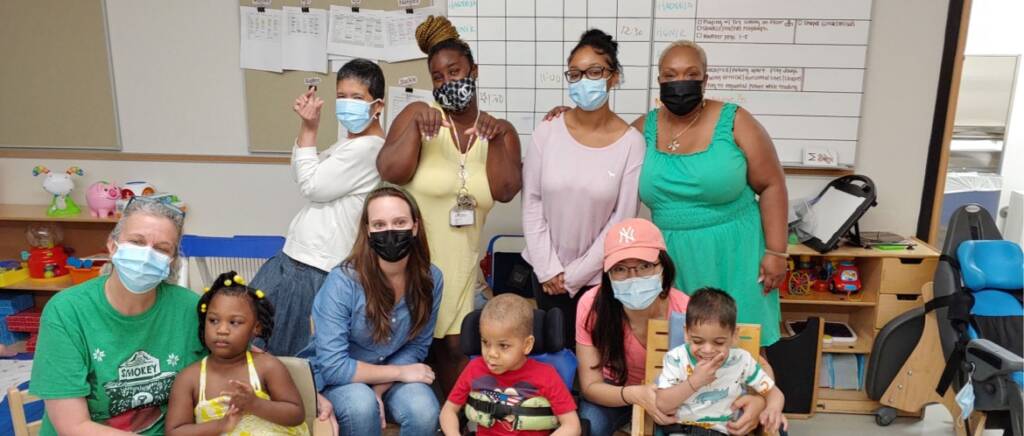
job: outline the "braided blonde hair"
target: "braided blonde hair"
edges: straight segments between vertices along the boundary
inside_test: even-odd
[[[444,41],[452,39],[461,41],[459,33],[448,19],[443,16],[435,16],[431,15],[419,25],[417,27],[415,35],[418,46],[423,53],[430,54],[430,49]]]
[[[442,16],[430,16],[417,27],[415,36],[419,47],[427,55],[428,64],[437,53],[443,50],[452,50],[459,53],[467,59],[471,68],[475,69],[475,64],[470,46],[460,38],[459,33],[449,20]]]

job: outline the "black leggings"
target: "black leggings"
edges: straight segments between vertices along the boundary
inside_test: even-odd
[[[558,308],[562,311],[564,323],[565,343],[566,347],[575,353],[575,330],[577,307],[578,300],[586,289],[585,288],[576,293],[575,297],[570,297],[568,293],[554,295],[550,295],[544,292],[542,286],[538,280],[537,276],[533,273],[532,277],[534,297],[539,308],[546,311],[552,308]]]

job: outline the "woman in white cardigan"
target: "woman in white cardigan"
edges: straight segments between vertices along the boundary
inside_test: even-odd
[[[356,236],[357,225],[366,195],[381,181],[376,166],[376,158],[384,142],[384,132],[379,121],[384,109],[384,76],[378,65],[369,60],[355,59],[345,64],[337,74],[336,116],[348,133],[346,137],[318,155],[316,148],[316,138],[323,101],[311,90],[296,98],[293,108],[302,120],[292,157],[292,167],[302,195],[309,201],[291,222],[283,251],[265,263],[251,282],[251,286],[262,289],[276,308],[274,334],[265,346],[273,355],[294,355],[307,345],[310,335],[309,319],[314,298],[326,278],[328,272],[348,256]]]

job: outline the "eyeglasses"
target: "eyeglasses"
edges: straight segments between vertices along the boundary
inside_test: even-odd
[[[185,215],[185,211],[171,203],[170,197],[162,197],[156,198],[148,196],[143,196],[137,195],[130,198],[123,210],[127,212],[133,203],[146,204],[159,204],[171,211],[171,213],[184,219]]]
[[[615,265],[608,271],[612,279],[621,280],[634,276],[648,276],[654,274],[661,263],[653,263],[643,262],[636,266],[632,267],[621,265]]]
[[[595,80],[610,77],[615,70],[613,69],[601,66],[594,66],[582,71],[581,70],[571,69],[564,72],[564,76],[569,83],[574,83],[580,81],[585,75],[588,79]]]

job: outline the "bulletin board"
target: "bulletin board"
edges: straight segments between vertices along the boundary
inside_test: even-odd
[[[337,71],[324,74],[302,71],[287,71],[280,73],[251,70],[246,69],[244,74],[249,143],[249,151],[269,153],[291,152],[301,119],[292,111],[293,100],[305,90],[304,79],[308,77],[321,77],[321,84],[317,93],[324,101],[318,135],[318,148],[322,150],[335,142],[338,137],[339,125],[334,118],[336,93],[335,80]],[[400,86],[416,89],[431,90],[431,83],[425,59],[394,63],[378,62],[384,72],[387,88],[400,85],[399,79],[416,78],[415,84],[409,85],[404,81]],[[394,10],[430,6],[430,0],[364,0],[357,2],[360,9]],[[352,0],[313,0],[311,8],[329,9],[331,4],[352,7]],[[283,6],[301,6],[299,0],[273,0],[271,8],[279,9]],[[248,0],[239,0],[240,6],[252,6],[252,2]]]
[[[0,4],[0,96],[0,147],[80,148],[117,150],[120,145],[103,0],[2,0]]]

